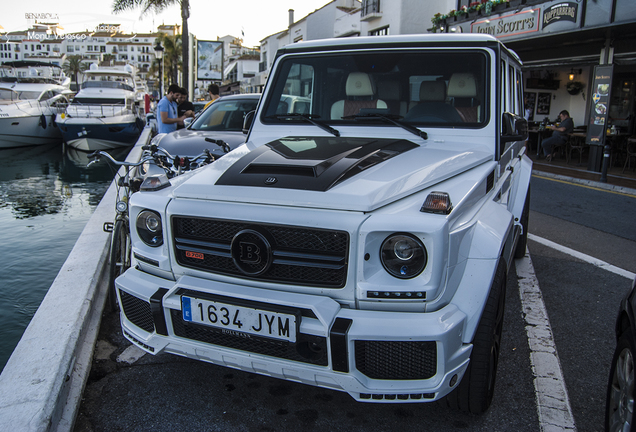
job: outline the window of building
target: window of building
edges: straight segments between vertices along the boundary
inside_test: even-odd
[[[67,52],[70,53],[74,52],[74,47],[72,45],[68,45],[67,48]]]
[[[389,26],[388,26],[381,28],[370,31],[368,33],[369,36],[378,36],[389,35]]]

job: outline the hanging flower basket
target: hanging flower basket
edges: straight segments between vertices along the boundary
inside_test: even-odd
[[[570,81],[572,82],[568,82],[567,87],[566,85],[567,92],[571,95],[576,95],[583,89],[583,85],[581,82],[575,81]]]

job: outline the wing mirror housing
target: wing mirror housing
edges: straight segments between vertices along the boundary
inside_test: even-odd
[[[502,129],[501,142],[503,143],[513,141],[525,141],[528,137],[528,123],[526,119],[513,113],[508,112],[504,112],[502,116]]]
[[[253,111],[250,111],[246,114],[244,119],[242,131],[244,134],[248,134],[253,122],[256,111],[252,110]]]

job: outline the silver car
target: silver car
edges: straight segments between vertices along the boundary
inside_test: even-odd
[[[218,99],[199,114],[189,126],[171,133],[157,135],[151,143],[161,147],[173,155],[186,156],[195,156],[208,148],[215,157],[221,157],[224,153],[222,148],[206,138],[213,140],[222,140],[232,149],[245,142],[246,136],[243,132],[243,120],[247,113],[256,109],[261,94],[242,94],[225,96]]]

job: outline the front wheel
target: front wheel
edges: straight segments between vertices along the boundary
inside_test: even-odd
[[[627,330],[619,338],[612,362],[611,367],[606,402],[605,430],[609,432],[614,432],[631,430],[634,423],[634,401],[636,400],[635,371],[634,356],[635,354],[633,336],[631,330]]]
[[[506,269],[504,261],[500,258],[487,302],[473,340],[473,347],[468,367],[458,387],[448,395],[446,399],[449,406],[458,410],[475,414],[482,414],[489,408],[493,397],[502,335],[505,301],[506,277]]]
[[[113,229],[112,236],[110,254],[110,260],[108,292],[108,300],[111,311],[118,311],[117,295],[115,284],[115,279],[126,271],[130,267],[131,259],[131,243],[130,238],[129,225],[127,220],[120,219],[116,221]]]

